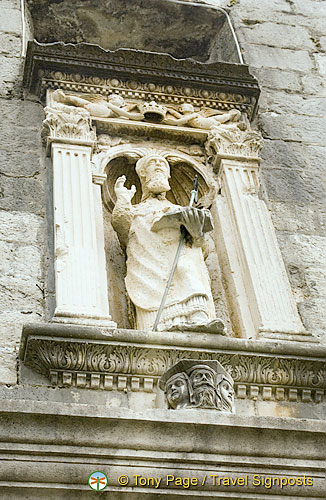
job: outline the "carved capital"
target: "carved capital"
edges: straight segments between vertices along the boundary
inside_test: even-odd
[[[87,145],[93,146],[96,139],[96,134],[92,126],[90,114],[87,110],[80,108],[68,106],[58,103],[53,107],[45,107],[46,118],[43,122],[42,136],[46,139],[48,145],[53,142],[57,142]]]
[[[208,135],[205,147],[207,155],[212,158],[213,164],[218,166],[222,158],[260,161],[259,154],[263,144],[263,140],[260,133],[249,128],[245,130],[241,130],[238,125],[239,124],[233,124],[216,126],[211,129]]]

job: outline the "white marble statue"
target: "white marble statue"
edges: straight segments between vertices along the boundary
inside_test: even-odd
[[[232,128],[236,125],[237,126],[241,116],[241,112],[235,109],[233,109],[227,112],[220,112],[216,110],[206,109],[196,113],[192,104],[184,103],[180,109],[182,114],[170,108],[168,113],[174,117],[164,118],[163,124],[180,126],[189,125],[190,127],[208,130],[212,129],[214,127],[226,124]]]
[[[125,281],[127,292],[136,309],[137,329],[142,330],[152,329],[161,301],[179,242],[181,224],[187,228],[187,242],[183,247],[158,328],[160,330],[184,330],[211,331],[215,333],[225,333],[223,323],[215,317],[208,273],[204,260],[203,252],[205,245],[204,232],[210,229],[204,226],[209,224],[209,215],[197,209],[175,205],[166,199],[166,194],[170,189],[169,183],[170,169],[168,162],[164,157],[155,154],[142,157],[135,166],[142,185],[142,200],[138,205],[132,205],[131,201],[136,191],[135,185],[128,190],[125,186],[125,176],[119,177],[114,185],[117,199],[112,215],[112,224],[119,236],[120,242],[127,247],[127,273]]]
[[[144,114],[139,112],[132,112],[132,110],[138,107],[138,103],[134,103],[127,106],[123,98],[116,94],[112,94],[107,102],[102,96],[88,96],[88,99],[79,97],[79,96],[65,94],[62,90],[59,89],[53,92],[53,99],[54,101],[65,105],[79,107],[86,109],[92,116],[102,118],[116,118],[118,117],[133,120],[140,121],[144,119]]]

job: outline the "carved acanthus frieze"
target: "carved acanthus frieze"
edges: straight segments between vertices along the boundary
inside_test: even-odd
[[[195,106],[206,108],[212,108],[221,112],[227,112],[234,108],[240,111],[246,113],[248,117],[252,116],[253,110],[257,99],[250,96],[227,92],[220,92],[209,89],[202,89],[172,85],[167,85],[149,82],[125,81],[115,78],[109,78],[93,77],[86,75],[47,71],[42,74],[42,91],[44,94],[48,88],[59,88],[64,91],[87,95],[92,94],[98,94],[105,98],[112,93],[117,93],[125,99],[129,99],[133,100],[142,99],[149,103],[153,101],[166,106],[180,106],[185,102]]]
[[[220,351],[188,349],[190,348],[144,347],[125,344],[118,346],[109,342],[84,341],[67,339],[60,341],[44,338],[28,338],[23,363],[49,378],[54,385],[83,387],[110,390],[125,388],[130,391],[137,390],[151,391],[156,389],[159,378],[176,363],[184,359],[201,360],[217,360],[234,380],[237,398],[300,401],[304,402],[313,401],[318,402],[322,399],[326,386],[326,367],[324,361],[300,358],[246,353],[237,354]]]

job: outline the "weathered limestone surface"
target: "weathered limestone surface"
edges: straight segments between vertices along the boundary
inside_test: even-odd
[[[206,5],[223,7],[228,10],[236,31],[244,58],[262,86],[258,116],[258,124],[265,139],[262,157],[263,176],[265,184],[262,194],[268,204],[279,239],[284,259],[305,328],[320,336],[326,342],[324,313],[326,306],[325,283],[325,259],[322,263],[320,259],[325,243],[325,223],[323,219],[325,200],[325,184],[323,171],[326,159],[325,136],[325,99],[326,51],[325,36],[326,11],[325,2],[318,0],[300,0],[296,1],[278,0],[272,1],[236,0],[231,2],[216,0],[204,0]],[[307,252],[311,257],[307,263]],[[312,234],[319,238],[309,238]]]
[[[27,99],[22,100],[22,76],[23,60],[21,56],[22,46],[22,25],[19,1],[7,1],[1,3],[0,28],[0,113],[1,117],[0,132],[0,339],[0,384],[15,384],[17,380],[16,369],[17,348],[21,333],[21,327],[27,318],[39,319],[43,314],[43,291],[44,237],[43,232],[45,207],[43,170],[41,150],[40,128],[42,116],[42,105]]]
[[[324,1],[264,1],[240,0],[233,3],[230,11],[245,59],[263,87],[258,114],[258,123],[265,138],[262,167],[266,190],[264,194],[269,206],[291,283],[305,327],[326,341],[324,312],[326,307],[325,282],[325,221],[323,217],[325,201],[325,185],[323,172],[326,156],[325,123],[326,119],[325,92],[325,45],[324,28],[326,21],[326,10]]]
[[[133,500],[160,500],[166,498],[182,499],[186,496],[192,500],[220,498],[232,498],[247,500],[258,500],[271,497],[279,499],[288,497],[294,500],[324,498],[325,436],[323,422],[306,419],[287,419],[216,414],[208,410],[180,410],[176,412],[168,410],[134,411],[72,403],[49,403],[9,400],[4,401],[0,412],[1,464],[1,499],[92,499],[95,494],[86,486],[89,475],[96,470],[101,470],[109,475],[109,486],[103,493],[105,498]],[[312,477],[313,486],[274,486],[272,490],[252,484],[253,474],[261,475],[262,471],[270,477]],[[238,478],[247,474],[248,486],[219,486],[214,484],[210,475]],[[198,485],[189,489],[165,481],[167,473],[176,477],[194,477],[199,479]],[[136,474],[146,477],[162,478],[158,488],[136,485]],[[128,476],[128,485],[120,486],[117,479],[122,474]],[[15,436],[11,431],[14,426]]]

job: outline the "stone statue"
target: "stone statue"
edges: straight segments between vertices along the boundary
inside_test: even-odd
[[[144,120],[144,114],[137,112],[130,112],[138,106],[137,103],[130,105],[127,110],[124,99],[120,96],[116,94],[112,94],[107,101],[102,98],[102,96],[89,96],[89,100],[87,99],[72,95],[66,95],[63,91],[58,89],[59,90],[54,91],[53,96],[54,101],[70,106],[80,107],[86,109],[93,116],[101,118],[115,118],[119,117],[131,120]]]
[[[125,280],[127,292],[136,309],[137,330],[151,330],[159,308],[179,242],[181,225],[185,226],[187,233],[186,243],[183,247],[159,325],[157,330],[187,330],[213,332],[225,334],[224,326],[221,320],[215,318],[215,314],[208,273],[204,260],[204,253],[206,248],[204,232],[212,228],[209,211],[175,205],[166,199],[166,194],[169,190],[170,167],[166,159],[158,154],[150,154],[137,161],[136,170],[142,184],[142,201],[133,207],[131,201],[136,191],[135,185],[128,190],[125,186],[125,176],[119,177],[114,185],[117,199],[112,215],[112,225],[118,234],[120,242],[127,249],[127,274]]]
[[[212,409],[220,411],[234,413],[234,398],[233,379],[226,371],[218,361],[181,360],[170,368],[161,378],[159,382],[159,386],[165,393],[169,409],[176,409],[195,408]]]
[[[169,109],[169,114],[174,116],[175,118],[171,117],[167,118],[163,121],[164,124],[181,126],[185,125],[189,125],[190,127],[208,130],[212,128],[230,122],[234,128],[234,124],[240,120],[241,116],[241,112],[235,109],[233,109],[228,112],[220,112],[211,109],[207,109],[196,113],[192,104],[186,103],[181,106],[181,110],[182,114],[171,109]]]

